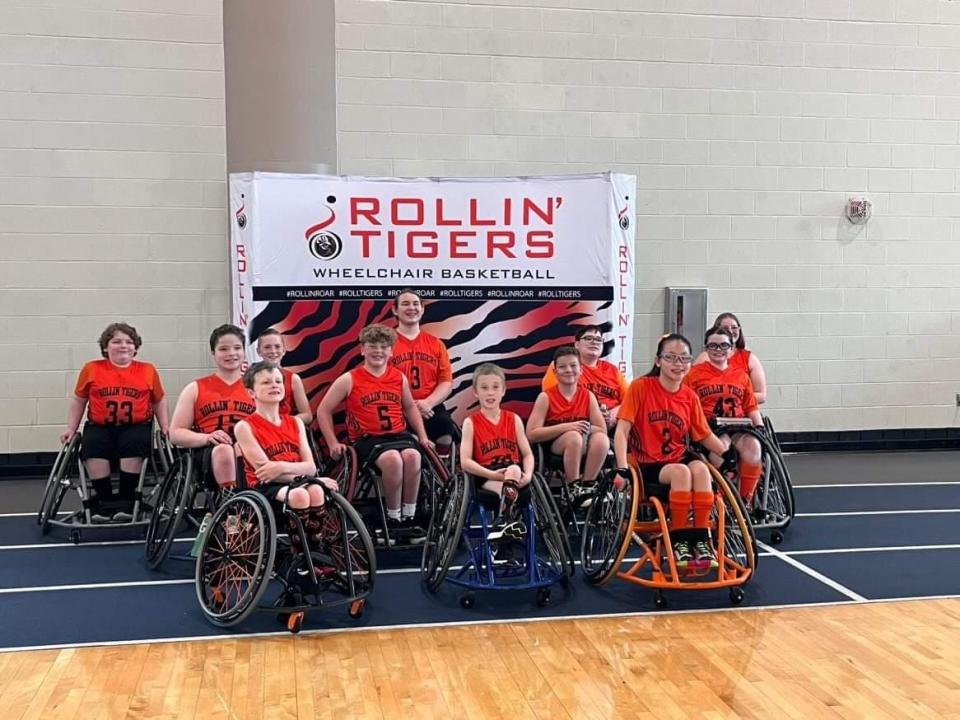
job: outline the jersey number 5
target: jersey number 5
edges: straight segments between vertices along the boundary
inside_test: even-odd
[[[377,405],[377,413],[380,424],[380,428],[385,431],[388,431],[392,429],[392,420],[389,414],[389,408],[385,405]]]

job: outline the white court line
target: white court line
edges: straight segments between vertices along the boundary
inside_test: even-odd
[[[821,549],[795,550],[782,553],[791,556],[796,556],[830,554],[843,554],[858,553],[881,552],[947,550],[960,549],[960,544],[937,544],[933,545],[917,545],[895,546],[866,547],[852,548]]]
[[[122,545],[144,545],[144,539],[137,539],[135,540],[111,541],[86,541],[79,543],[66,542],[62,543],[46,543],[24,544],[0,545],[0,551],[8,550],[72,548],[95,547]],[[195,538],[175,538],[172,542],[192,542]]]
[[[871,599],[859,601],[849,600],[751,606],[736,606],[706,609],[666,610],[653,610],[576,615],[506,618],[429,623],[418,623],[356,627],[304,629],[299,635],[329,635],[340,633],[380,632],[398,630],[509,624],[514,623],[531,623],[604,619],[621,619],[637,617],[649,617],[654,618],[662,616],[738,612],[742,613],[775,610],[797,610],[813,608],[862,605],[930,600],[958,599],[960,595],[954,594]],[[35,650],[50,650],[95,647],[113,647],[148,644],[276,637],[291,637],[286,629],[268,632],[242,633],[223,633],[214,635],[150,638],[115,641],[97,641],[78,643],[67,643],[18,647],[0,647],[0,653],[25,652]]]
[[[826,576],[766,544],[758,540],[756,544],[760,547],[770,552],[776,557],[829,587],[853,600],[860,602],[866,601],[866,598]]]
[[[795,517],[799,518],[804,517],[837,517],[860,516],[904,515],[915,514],[951,514],[960,513],[960,509],[949,508],[951,509],[915,509],[893,510],[865,511],[847,511],[812,513],[796,513]]]
[[[960,485],[960,481],[923,481],[921,482],[902,482],[880,483],[846,483],[824,484],[815,484],[793,485],[794,490],[807,489],[846,488],[852,487],[867,488],[902,487],[903,486],[917,486]]]
[[[138,581],[103,583],[80,584],[74,585],[41,586],[0,589],[0,594],[11,594],[71,590],[82,590],[127,587],[142,587],[164,585],[192,584],[196,581],[192,578],[187,579],[179,579],[148,581]]]

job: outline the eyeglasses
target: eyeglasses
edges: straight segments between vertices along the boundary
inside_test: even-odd
[[[583,336],[579,339],[581,341],[593,344],[596,343],[603,343],[603,337],[599,336]]]
[[[732,345],[726,342],[721,343],[707,343],[705,347],[709,350],[716,351],[721,350],[725,351],[731,349]]]
[[[690,364],[694,358],[690,355],[680,355],[672,353],[662,353],[658,356],[664,361],[670,363]]]
[[[729,331],[732,332],[740,330],[740,326],[736,325],[731,325],[729,326],[720,326],[721,329],[724,329]]]

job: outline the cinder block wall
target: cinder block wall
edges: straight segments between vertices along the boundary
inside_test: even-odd
[[[106,323],[122,319],[135,325],[146,340],[140,357],[159,366],[172,400],[181,387],[209,364],[204,342],[211,326],[227,318],[225,212],[224,96],[221,0],[17,0],[0,5],[0,328],[0,453],[56,449],[56,438],[65,423],[66,402],[82,363],[99,355],[96,339]]]
[[[954,396],[960,385],[960,3],[943,0],[538,0],[483,3],[340,0],[336,1],[340,172],[377,175],[503,175],[588,172],[610,168],[638,175],[636,371],[644,372],[663,325],[664,286],[707,286],[711,313],[732,310],[740,316],[751,346],[764,361],[771,387],[768,409],[784,430],[955,426]],[[847,197],[864,195],[874,203],[874,218],[858,232],[840,217]]]

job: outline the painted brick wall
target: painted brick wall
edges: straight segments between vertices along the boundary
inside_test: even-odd
[[[740,316],[751,346],[764,361],[771,386],[768,408],[784,430],[944,426],[957,424],[954,396],[960,386],[960,2],[941,0],[540,0],[485,3],[337,0],[339,168],[342,173],[382,175],[501,175],[586,172],[609,169],[634,173],[639,179],[637,254],[639,261],[635,354],[638,372],[644,370],[663,325],[664,286],[707,286],[711,314],[730,309]],[[874,203],[874,218],[857,232],[840,217],[846,198],[863,194]]]
[[[0,453],[54,449],[65,422],[66,401],[82,363],[99,355],[96,339],[107,322],[123,319],[135,325],[146,340],[140,357],[158,365],[172,400],[183,384],[207,367],[206,334],[227,316],[225,214],[224,83],[220,0],[3,0],[0,6],[0,328]]]

